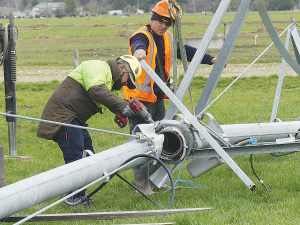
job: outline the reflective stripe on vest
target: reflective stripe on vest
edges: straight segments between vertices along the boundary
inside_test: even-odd
[[[174,42],[172,34],[168,31],[167,30],[168,37],[170,41],[171,51],[170,57],[168,58],[165,54],[165,73],[167,77],[166,76],[166,81],[168,80],[171,67],[173,51],[173,44]],[[165,51],[166,53],[166,48]]]
[[[153,88],[151,86],[147,86],[150,84],[150,76],[147,74],[145,78],[144,84],[143,85],[139,84],[136,83],[136,88],[143,91],[149,92],[153,92]],[[150,65],[152,64],[154,48],[154,40],[152,34],[145,28],[143,28],[139,30],[142,31],[144,31],[148,33],[151,39],[151,47],[150,56],[150,60],[148,64]],[[172,49],[173,43],[173,38],[172,34],[168,31],[167,32],[171,45],[171,57],[172,55],[173,47]],[[170,70],[164,72],[168,73],[167,74],[167,77],[168,79],[169,75]],[[171,60],[170,65],[172,61],[172,56],[171,58]],[[166,63],[166,60],[165,61]]]
[[[143,85],[136,83],[136,88],[139,90],[147,92],[152,92],[153,94],[153,88],[151,86],[147,86],[150,84],[150,76],[147,74],[145,78],[144,83]],[[151,46],[150,56],[148,64],[149,64],[151,67],[153,58],[154,50],[154,40],[152,35],[148,30],[147,28],[142,28],[138,31],[143,31],[149,34],[151,40],[148,40],[152,43],[148,43],[152,45]]]
[[[124,98],[128,100],[133,97],[137,97],[140,100],[148,102],[156,102],[157,98],[154,92],[153,88],[154,82],[146,72],[144,69],[140,78],[135,82],[136,86],[136,89],[130,90],[125,86],[123,87],[124,91]],[[145,34],[149,41],[149,45],[147,50],[147,54],[146,61],[154,71],[156,67],[156,62],[157,48],[152,35],[148,30],[146,26],[145,26],[140,29],[134,34],[141,33]],[[170,71],[172,58],[173,36],[168,30],[163,36],[165,49],[164,54],[165,52],[165,62],[164,69],[166,80],[168,79]],[[130,46],[129,48],[129,54],[132,54]]]

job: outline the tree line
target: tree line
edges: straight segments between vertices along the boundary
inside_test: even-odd
[[[151,12],[152,8],[159,0],[0,0],[0,7],[7,7],[14,8],[21,11],[27,9],[32,9],[36,5],[43,2],[66,2],[66,10],[73,11],[78,7],[83,7],[87,11],[91,13],[101,14],[105,14],[110,10],[123,10],[127,12],[137,12],[137,9],[143,10],[146,12]],[[176,0],[177,3],[182,7],[183,11],[188,13],[205,12],[215,12],[219,5],[222,0]],[[263,0],[263,1],[268,11],[285,10],[292,10],[295,6],[299,6],[299,0]],[[232,0],[228,9],[228,11],[236,11],[238,8],[242,0]],[[255,10],[255,6],[253,6],[251,10]]]

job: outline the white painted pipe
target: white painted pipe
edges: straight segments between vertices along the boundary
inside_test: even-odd
[[[0,189],[0,218],[4,218],[45,201],[86,185],[103,176],[104,172],[110,173],[116,169],[129,158],[133,156],[151,151],[161,151],[164,139],[163,135],[154,135],[154,136],[145,140],[132,139],[124,144],[96,154],[90,157],[85,158],[59,167],[20,181],[6,186]],[[140,158],[122,170],[124,170],[139,165],[147,161],[147,158]]]
[[[300,121],[293,121],[289,122],[265,123],[236,124],[226,125],[220,125],[220,128],[223,130],[224,134],[220,136],[228,139],[228,142],[232,144],[241,140],[245,138],[256,138],[258,142],[274,142],[278,139],[287,138],[290,133],[293,137],[297,133],[300,128]],[[200,148],[205,148],[209,146],[208,142],[205,139],[201,138],[202,144]],[[296,136],[299,140],[300,134]]]

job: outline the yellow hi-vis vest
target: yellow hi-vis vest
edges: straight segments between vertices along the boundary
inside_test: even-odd
[[[134,97],[136,97],[140,100],[153,103],[157,101],[157,97],[154,93],[153,86],[154,82],[146,72],[146,71],[142,70],[141,77],[135,82],[136,86],[136,89],[130,90],[125,86],[123,87],[124,91],[124,99],[129,100]],[[143,33],[148,37],[149,41],[149,45],[147,50],[147,54],[146,61],[155,72],[156,64],[157,47],[155,43],[152,34],[148,30],[146,26],[144,26],[133,34],[133,36],[138,33]],[[172,55],[173,37],[171,32],[167,31],[163,36],[165,51],[165,64],[164,66],[166,81],[168,80],[171,66]],[[129,54],[132,55],[131,49],[129,46]],[[130,45],[130,39],[129,42]]]

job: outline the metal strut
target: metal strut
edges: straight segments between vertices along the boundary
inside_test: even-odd
[[[209,27],[208,27],[206,32],[191,62],[185,75],[182,80],[180,85],[176,93],[177,98],[181,101],[184,97],[189,85],[190,85],[198,67],[203,58],[205,53],[207,50],[208,46],[221,22],[222,19],[231,1],[232,0],[222,0],[213,18],[210,23]],[[165,119],[172,119],[175,114],[176,114],[177,110],[177,108],[174,103],[171,103],[171,104],[166,114]],[[215,66],[217,64],[214,64],[214,68]]]
[[[250,190],[254,191],[256,188],[256,186],[249,178],[239,167],[230,157],[224,150],[213,138],[200,124],[196,118],[196,117],[191,114],[182,103],[173,93],[172,91],[168,89],[161,79],[158,76],[146,62],[145,60],[141,60],[140,62],[142,67],[157,84],[161,89],[165,91],[166,95],[169,97],[172,102],[182,113],[186,118],[195,128],[202,136],[212,147],[223,159],[239,177],[247,186]]]
[[[179,4],[174,0],[169,0],[169,5],[171,2],[171,5],[174,4],[174,8],[176,9],[176,13],[174,14],[169,8],[169,13],[172,20],[173,30],[174,39],[173,46],[173,69],[174,89],[174,93],[176,93],[177,89],[177,49],[179,45],[179,49],[180,47],[181,60],[183,64],[185,74],[188,68],[186,52],[183,44],[182,35],[181,24],[182,10]],[[189,94],[193,112],[195,115],[195,111],[192,98],[191,86],[189,84]]]
[[[262,1],[263,0],[259,0],[255,2],[255,4],[262,20],[268,32],[276,47],[282,56],[285,60],[295,72],[299,75],[300,75],[300,66],[290,54],[286,49],[282,42],[281,41],[273,25],[266,9]]]
[[[9,24],[6,25],[4,31],[4,36],[2,46],[2,57],[1,61],[3,61],[4,78],[5,90],[5,96],[6,112],[12,114],[17,114],[16,95],[16,59],[17,61],[16,52],[16,42],[18,38],[17,29],[14,25],[14,18],[12,12],[9,15]],[[10,156],[17,156],[17,122],[16,118],[10,117],[5,117],[8,124],[9,149]]]
[[[77,128],[89,130],[95,131],[112,134],[120,135],[137,138],[142,138],[138,135],[134,135],[123,133],[111,131],[99,129],[86,127],[63,123],[47,120],[40,119],[29,117],[28,117],[17,115],[5,113],[0,112],[0,116],[1,115],[9,117],[24,119],[35,121],[42,122],[59,125],[64,126]]]
[[[197,106],[196,108],[197,118],[200,119],[201,119],[204,112],[213,104],[228,90],[229,90],[229,88],[245,74],[252,66],[254,64],[262,57],[264,53],[268,51],[274,44],[274,42],[272,42],[255,60],[235,79],[234,80],[234,81],[227,86],[217,97],[208,104],[198,113],[197,110]],[[280,37],[294,24],[290,24],[279,36]],[[200,100],[199,101],[200,103]]]

